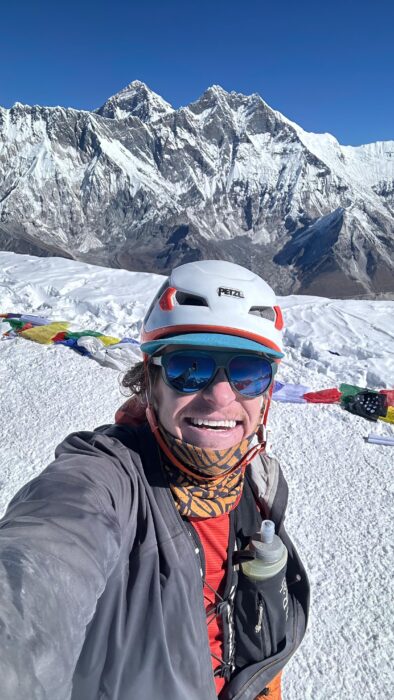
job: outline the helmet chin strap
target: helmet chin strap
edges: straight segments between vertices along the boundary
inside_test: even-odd
[[[273,381],[266,395],[263,400],[260,415],[260,424],[256,432],[259,444],[264,448],[260,452],[264,451],[266,449],[267,437],[267,423],[268,415],[272,397],[273,389]]]

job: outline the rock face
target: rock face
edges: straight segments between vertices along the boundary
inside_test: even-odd
[[[111,98],[96,112],[15,104],[10,110],[0,108],[0,249],[43,255],[59,255],[102,265],[165,273],[176,264],[203,258],[224,258],[243,264],[263,275],[280,293],[306,293],[333,296],[394,295],[394,141],[375,143],[357,147],[341,146],[331,134],[310,134],[272,109],[257,94],[246,96],[212,86],[194,103],[176,110],[137,80]]]

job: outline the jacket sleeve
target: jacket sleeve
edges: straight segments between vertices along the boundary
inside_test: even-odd
[[[0,671],[2,700],[68,700],[71,693],[73,672],[83,644],[87,625],[95,612],[96,604],[117,561],[121,545],[122,520],[126,503],[132,515],[132,481],[111,447],[113,440],[90,433],[77,433],[70,436],[56,449],[56,460],[36,478],[21,489],[11,502],[0,524]]]

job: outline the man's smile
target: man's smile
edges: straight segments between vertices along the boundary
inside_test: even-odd
[[[189,417],[184,418],[190,426],[196,427],[201,429],[216,430],[230,430],[236,428],[237,424],[242,424],[242,421],[237,420],[233,419],[221,420],[216,420],[201,418]]]

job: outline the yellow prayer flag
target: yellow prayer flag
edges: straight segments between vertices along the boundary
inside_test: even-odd
[[[388,408],[386,417],[380,417],[379,419],[385,422],[392,424],[394,424],[394,406],[389,406]]]
[[[38,326],[22,331],[21,331],[19,335],[23,336],[23,337],[42,344],[49,344],[52,342],[52,338],[58,333],[62,331],[66,331],[69,326],[69,322],[54,322],[44,326]]]
[[[97,336],[105,346],[107,346],[119,343],[121,339],[113,337],[110,336],[101,335]]]

